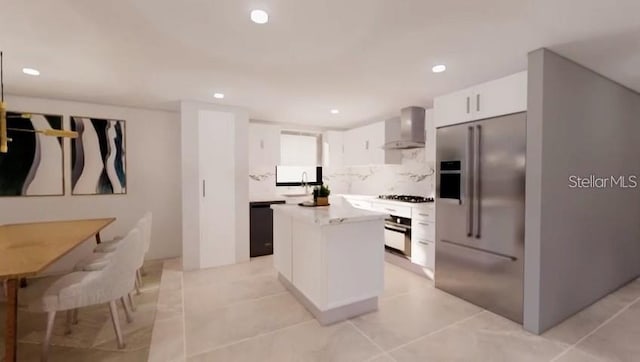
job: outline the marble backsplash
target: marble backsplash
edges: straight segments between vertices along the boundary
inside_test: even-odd
[[[435,185],[435,173],[434,162],[426,160],[424,149],[402,150],[402,163],[395,165],[379,165],[351,166],[337,169],[323,168],[323,182],[328,184],[334,194],[346,193],[351,194],[367,194],[371,195],[386,194],[406,194],[424,196],[433,196]],[[275,188],[275,176],[274,167],[251,170],[249,176],[250,196],[267,195],[279,194],[280,188]]]

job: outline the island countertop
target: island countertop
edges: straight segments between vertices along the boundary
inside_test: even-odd
[[[355,208],[340,198],[332,198],[329,206],[313,207],[305,207],[293,204],[275,204],[270,206],[274,211],[286,213],[293,218],[311,223],[323,225],[358,222],[388,218],[388,214],[378,212],[359,209]]]

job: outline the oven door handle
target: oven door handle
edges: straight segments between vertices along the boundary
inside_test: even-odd
[[[411,227],[402,225],[394,224],[387,223],[386,225],[385,223],[385,229],[392,231],[396,231],[398,232],[405,233],[411,230]]]

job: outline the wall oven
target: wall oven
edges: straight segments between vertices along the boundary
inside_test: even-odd
[[[385,245],[389,248],[401,253],[408,257],[411,257],[411,219],[392,215],[389,218],[385,219]]]

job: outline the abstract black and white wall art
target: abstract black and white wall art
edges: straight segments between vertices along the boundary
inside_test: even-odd
[[[23,117],[23,113],[7,112],[8,138],[13,139],[8,145],[8,154],[0,153],[0,196],[39,196],[64,195],[63,148],[61,138],[42,135],[31,131],[43,129],[62,129],[62,116],[28,113],[29,117]],[[27,131],[16,131],[10,129],[22,129]]]
[[[72,195],[119,194],[126,194],[126,160],[125,121],[72,116],[70,117],[71,129],[79,133],[78,138],[71,140],[72,188]]]

